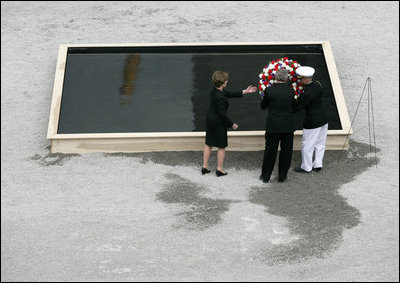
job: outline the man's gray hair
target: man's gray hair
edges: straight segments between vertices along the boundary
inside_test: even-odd
[[[276,71],[275,79],[278,81],[282,81],[283,82],[287,81],[288,77],[288,71],[285,69],[280,69]]]

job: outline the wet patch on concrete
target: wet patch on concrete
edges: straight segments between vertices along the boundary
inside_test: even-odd
[[[104,156],[115,156],[141,158],[141,162],[144,163],[152,162],[169,166],[198,166],[200,171],[203,160],[203,151],[166,151],[164,152],[133,153],[105,153]],[[245,169],[256,169],[261,168],[263,155],[263,151],[254,151],[252,152],[227,152],[225,161],[226,168]],[[215,168],[217,163],[217,152],[213,151],[211,155],[209,163],[212,168]]]
[[[170,151],[166,151],[164,152],[157,152],[135,153],[105,153],[104,156],[117,156],[128,157],[141,158],[141,163],[146,163],[151,162],[159,164],[162,164],[170,166],[190,166],[197,165],[202,162],[202,157],[203,153],[200,151],[186,151],[182,152]]]
[[[290,170],[288,176],[288,180],[282,184],[276,181],[276,167],[269,184],[250,187],[248,201],[254,204],[264,206],[266,213],[286,218],[290,234],[298,236],[297,240],[286,243],[271,240],[265,243],[264,248],[254,257],[269,264],[290,263],[302,261],[312,257],[323,257],[337,248],[342,240],[342,234],[344,230],[356,227],[360,223],[361,213],[349,204],[338,192],[342,185],[350,182],[360,174],[369,168],[375,166],[380,161],[375,159],[374,148],[367,144],[350,141],[350,151],[326,151],[324,162],[324,169],[320,172],[313,172],[309,174],[300,174]],[[238,200],[209,198],[203,195],[208,190],[207,186],[192,181],[175,174],[167,174],[165,183],[160,191],[156,196],[157,200],[172,204],[179,204],[181,210],[176,214],[178,221],[176,228],[181,228],[193,230],[203,230],[213,227],[222,221],[224,213],[228,211],[231,204]],[[104,156],[115,156],[140,158],[142,163],[152,162],[169,166],[196,166],[201,167],[202,152],[188,151],[184,152],[119,153],[104,154]],[[261,170],[263,151],[256,152],[227,152],[225,161],[227,172],[231,169]],[[37,161],[43,166],[62,165],[73,156],[80,156],[76,154],[48,154],[44,156],[37,154],[30,158]],[[294,151],[292,162],[292,168],[301,164],[301,151]],[[216,164],[216,152],[212,153],[209,165]]]
[[[266,245],[266,249],[261,252],[261,259],[270,264],[299,262],[311,257],[322,257],[339,246],[342,240],[342,234],[345,229],[351,229],[359,224],[361,216],[359,211],[347,203],[346,199],[339,195],[338,191],[342,185],[351,181],[358,175],[370,167],[376,165],[375,155],[370,153],[370,147],[366,144],[351,142],[350,150],[343,153],[339,162],[340,151],[332,151],[326,152],[323,171],[306,174],[300,174],[292,171],[289,175],[289,180],[283,184],[273,183],[268,187],[263,186],[252,187],[249,196],[250,202],[264,206],[266,211],[270,214],[285,217],[288,221],[289,228],[293,234],[299,235],[299,239],[287,245]],[[295,152],[292,167],[301,163],[301,152]]]
[[[341,186],[352,181],[357,176],[371,167],[376,166],[379,160],[375,159],[374,148],[367,144],[350,141],[350,149],[346,151],[326,151],[323,171],[306,174],[295,173],[292,169],[301,164],[301,151],[295,151],[293,155],[292,164],[286,183],[278,183],[276,179],[277,166],[269,184],[251,187],[248,199],[251,203],[264,206],[267,213],[287,219],[290,233],[298,236],[298,240],[282,244],[277,241],[266,242],[262,251],[256,256],[258,260],[264,261],[268,264],[291,263],[302,261],[312,257],[323,257],[338,247],[342,240],[342,234],[344,230],[356,227],[360,222],[361,215],[357,209],[347,203],[346,199],[337,192]],[[230,200],[208,200],[201,197],[199,193],[207,189],[200,184],[196,184],[177,175],[169,175],[170,182],[164,187],[164,191],[158,194],[159,199],[169,203],[180,203],[188,205],[183,213],[188,223],[197,223],[197,227],[204,229],[221,221],[221,216],[229,207]],[[199,166],[202,157],[200,152],[162,152],[164,153],[134,154],[135,157],[142,157],[143,162],[150,161],[172,166],[181,165],[192,165]],[[253,170],[260,170],[263,152],[227,152],[225,162],[227,170],[231,168]],[[210,159],[210,165],[217,161]],[[208,209],[215,205],[216,209]]]
[[[229,210],[229,206],[231,203],[238,202],[237,200],[221,199],[212,199],[202,195],[207,189],[203,186],[195,183],[188,179],[182,177],[176,174],[167,174],[165,177],[170,181],[164,185],[162,191],[156,194],[157,200],[172,204],[182,204],[182,211],[177,213],[178,219],[184,219],[175,226],[178,228],[183,228],[193,230],[203,230],[218,224],[222,219],[223,213]]]
[[[33,155],[30,159],[36,161],[42,166],[46,167],[51,166],[61,166],[72,157],[79,156],[81,155],[77,154],[67,154],[57,153],[51,154],[53,153],[49,153],[43,156],[39,154],[37,154]],[[50,146],[46,148],[50,151]]]

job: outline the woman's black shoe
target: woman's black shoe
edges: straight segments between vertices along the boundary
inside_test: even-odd
[[[227,172],[224,173],[218,170],[216,170],[216,173],[217,177],[224,176],[228,174]]]
[[[202,175],[212,172],[210,171],[212,170],[209,170],[206,168],[202,167],[202,171],[201,169]]]

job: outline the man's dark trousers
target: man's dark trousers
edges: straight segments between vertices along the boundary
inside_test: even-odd
[[[279,180],[285,180],[287,177],[287,173],[290,168],[293,150],[293,139],[294,133],[270,133],[266,132],[265,136],[266,142],[263,161],[262,172],[262,177],[265,181],[269,181],[271,175],[274,168],[279,142],[281,143],[281,150],[279,156],[279,170],[278,172],[279,176]]]

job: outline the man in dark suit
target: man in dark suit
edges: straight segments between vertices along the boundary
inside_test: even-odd
[[[272,87],[268,88],[264,91],[264,96],[261,105],[262,110],[268,109],[265,138],[266,141],[263,162],[262,171],[260,178],[265,184],[269,182],[275,163],[278,147],[280,142],[281,148],[279,156],[279,182],[284,182],[287,177],[287,173],[290,167],[291,163],[293,148],[293,138],[295,127],[293,109],[294,96],[295,94],[293,88],[287,83],[288,77],[288,72],[284,69],[276,71],[275,79],[278,81]]]
[[[296,70],[297,76],[301,79],[300,83],[304,86],[304,93],[300,95],[294,104],[295,112],[301,109],[305,109],[305,119],[303,125],[303,130],[302,147],[301,151],[302,155],[302,164],[293,170],[299,173],[308,173],[312,170],[317,171],[317,172],[322,170],[328,127],[328,119],[325,111],[322,106],[323,96],[323,91],[319,82],[313,82],[314,68],[306,66],[302,66]],[[313,156],[315,152],[315,158],[313,163]]]

